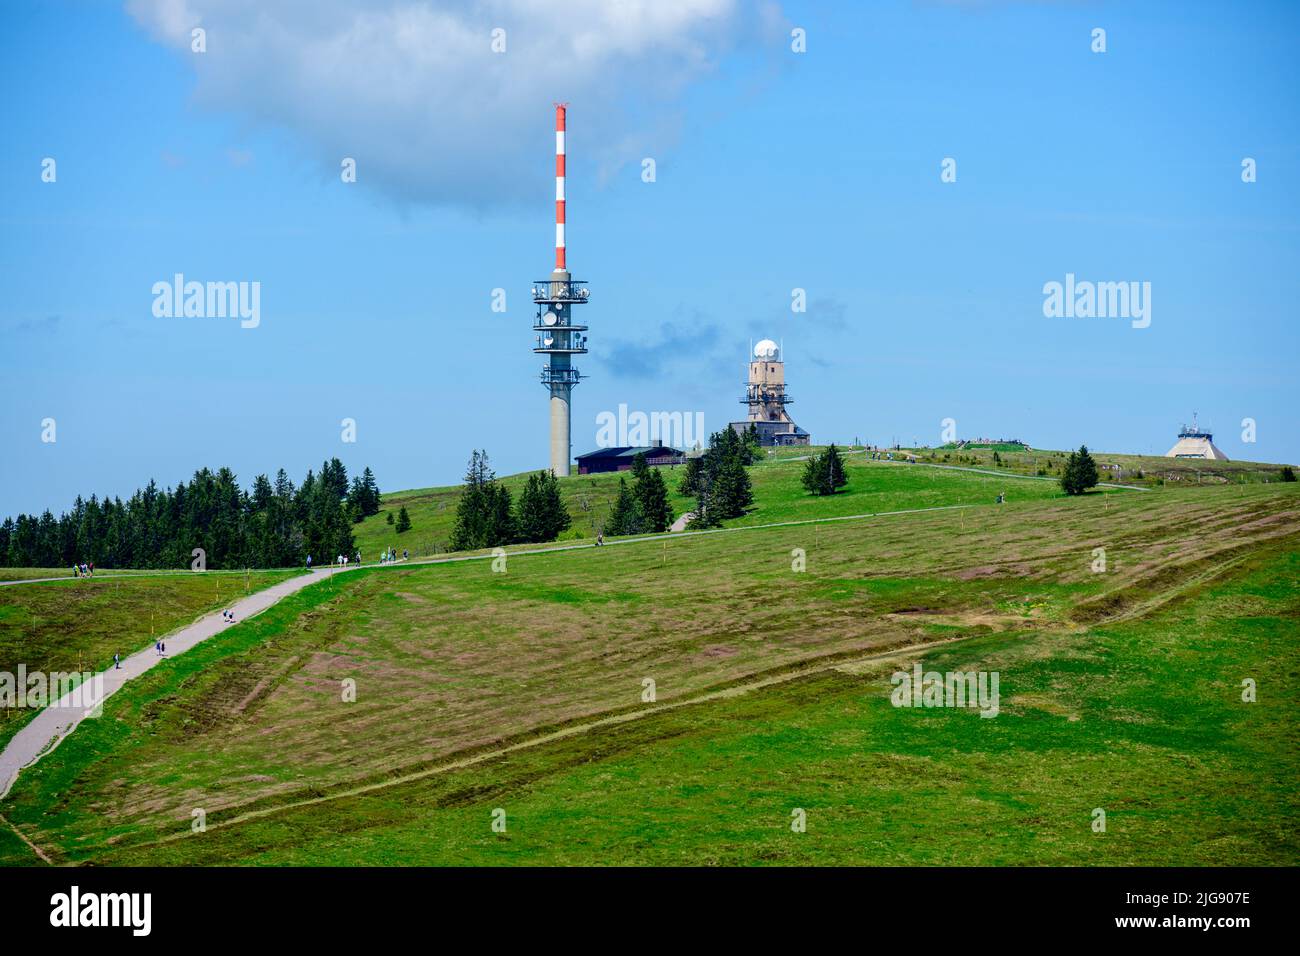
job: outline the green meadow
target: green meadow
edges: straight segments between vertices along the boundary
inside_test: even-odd
[[[1248,461],[1184,459],[1109,453],[1092,450],[1091,453],[1101,469],[1101,480],[1145,487],[1188,488],[1229,484],[1284,482],[1284,465]],[[1059,481],[1069,452],[1039,449],[1021,450],[1002,445],[986,446],[958,449],[947,447],[909,449],[921,462],[991,469],[1002,473],[1046,477]]]
[[[485,559],[371,568],[317,583],[132,682],[47,758],[23,773],[2,808],[7,820],[58,862],[107,864],[504,863],[736,863],[1295,864],[1295,643],[1300,634],[1300,494],[1282,482],[1098,493],[1068,500],[1047,482],[856,459],[847,495],[803,497],[797,461],[754,466],[756,509],[733,530],[510,557],[504,569]],[[970,710],[893,708],[888,674],[918,660],[928,669],[998,671],[1002,705],[992,720]],[[0,838],[0,863],[38,862],[13,835]],[[1243,679],[1257,681],[1259,701],[1241,702]],[[1092,831],[1094,810],[1106,811],[1106,833]],[[806,832],[791,831],[794,810],[806,812]],[[491,829],[493,810],[505,811],[506,832]]]
[[[850,485],[837,495],[825,498],[810,497],[798,484],[809,449],[781,449],[784,454],[760,461],[749,469],[756,507],[745,517],[725,522],[727,527],[874,513],[895,510],[965,504],[990,504],[1002,493],[1012,502],[1064,496],[1056,482],[1009,474],[1004,477],[884,461],[868,461],[860,451],[845,456]],[[382,497],[382,511],[357,525],[354,533],[364,561],[374,561],[382,550],[390,546],[418,557],[446,552],[461,490],[456,486],[390,493]],[[566,478],[560,484],[564,502],[573,524],[560,540],[588,540],[596,536],[617,496],[620,474],[610,473]],[[663,467],[674,513],[679,517],[692,509],[695,500],[676,494],[683,469]],[[394,517],[405,506],[412,521],[412,529],[400,535],[386,522],[389,512]],[[500,479],[516,498],[528,475],[513,475]]]
[[[105,572],[90,578],[35,582],[0,588],[0,672],[16,673],[19,663],[30,672],[98,672],[110,666],[115,652],[126,656],[152,644],[155,640],[241,597],[293,576],[297,571],[259,571],[246,573],[140,572],[128,575]],[[0,745],[8,739],[33,716],[29,709],[0,709]]]
[[[991,720],[969,711],[895,709],[889,702],[889,665],[828,671],[737,697],[664,712],[619,727],[517,752],[482,765],[285,811],[176,840],[98,854],[109,864],[435,865],[1295,865],[1300,853],[1294,828],[1296,756],[1281,742],[1296,735],[1294,660],[1300,562],[1293,552],[1262,555],[1248,570],[1196,592],[1146,621],[1108,626],[1028,644],[993,636],[920,657],[926,669],[992,669],[1001,673],[1001,712]],[[1255,705],[1241,702],[1240,674],[1260,674],[1269,692]],[[497,810],[505,812],[505,833],[490,828]],[[1208,632],[1189,641],[1189,618]],[[1094,830],[1097,810],[1105,812],[1105,832]],[[1239,617],[1223,614],[1230,605],[1249,609]],[[791,830],[800,809],[806,830]]]

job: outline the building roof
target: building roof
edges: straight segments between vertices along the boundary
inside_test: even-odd
[[[1195,437],[1182,434],[1176,444],[1166,453],[1166,457],[1183,458],[1194,458],[1212,460],[1229,460],[1225,454],[1213,444],[1212,437],[1207,434],[1203,434]]]
[[[656,446],[633,446],[604,448],[576,456],[577,461],[619,459],[633,459],[638,453],[645,454],[647,459],[664,456],[681,456],[683,452],[668,446],[660,445]]]

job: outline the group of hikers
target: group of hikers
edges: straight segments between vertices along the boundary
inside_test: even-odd
[[[896,459],[892,451],[868,451],[868,458],[871,460],[885,460],[892,461]],[[915,455],[907,454],[900,451],[898,460],[910,463],[916,463],[917,460]]]
[[[93,576],[94,570],[94,563],[93,562],[83,562],[79,564],[73,564],[73,571],[74,577],[86,577]]]
[[[336,558],[336,566],[346,568],[352,560],[359,566],[362,562],[361,553],[359,549],[351,556],[340,553]],[[378,563],[392,563],[398,560],[397,552],[395,548],[390,547],[381,552]],[[309,553],[306,557],[306,567],[309,572],[312,568],[313,562],[312,557]],[[409,549],[403,549],[400,559],[404,561],[409,559]]]
[[[235,623],[236,619],[232,610],[226,609],[221,612],[223,620],[226,624],[231,624]],[[165,642],[161,640],[155,641],[155,651],[159,657],[165,656]],[[113,657],[114,669],[120,669],[121,656],[120,653],[115,653]]]

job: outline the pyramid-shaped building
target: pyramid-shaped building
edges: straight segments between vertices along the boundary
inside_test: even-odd
[[[1228,461],[1228,457],[1214,445],[1212,432],[1200,429],[1196,423],[1196,416],[1194,415],[1193,424],[1182,426],[1176,443],[1164,457]]]

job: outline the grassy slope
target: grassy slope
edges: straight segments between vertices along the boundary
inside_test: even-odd
[[[75,580],[70,566],[63,568],[20,568],[0,567],[0,581],[15,581],[50,578]],[[95,575],[96,580],[107,576],[175,574],[192,573],[187,571],[164,571],[141,569],[131,569],[113,570],[101,569],[99,574]],[[240,571],[223,573],[244,573]]]
[[[1116,481],[1148,487],[1164,485],[1178,487],[1224,484],[1280,482],[1283,465],[1243,461],[1212,461],[1117,454],[1093,451],[1092,455],[1100,466],[1118,466],[1118,471],[1102,468],[1102,481]],[[1009,473],[1036,475],[1041,471],[1059,481],[1068,453],[1063,451],[1039,450],[1020,452],[985,447],[960,450],[923,448],[914,450],[921,460],[973,467],[1001,469]],[[992,456],[997,450],[1001,463],[995,463]]]
[[[408,549],[413,556],[445,552],[455,520],[456,505],[460,494],[459,485],[395,492],[383,495],[381,512],[364,520],[353,531],[364,561],[373,562],[384,548]],[[573,526],[562,536],[564,540],[595,537],[595,528],[602,524],[617,494],[619,476],[614,474],[574,476],[560,481],[562,499],[573,520]],[[693,502],[675,494],[681,470],[664,468],[675,511],[680,514]],[[412,522],[411,530],[399,535],[386,519],[390,512],[395,522],[399,511],[405,505]],[[528,475],[520,474],[499,478],[516,500],[522,490]]]
[[[786,448],[783,454],[760,462],[750,469],[755,499],[751,514],[725,523],[734,526],[955,504],[988,504],[1000,493],[1006,493],[1011,501],[1055,497],[1062,494],[1054,482],[973,474],[914,467],[915,474],[902,473],[903,464],[867,461],[860,453],[847,456],[849,486],[835,497],[819,499],[809,495],[798,485],[804,464]],[[409,550],[413,556],[444,552],[454,523],[459,487],[448,487],[399,492],[383,495],[383,508],[395,515],[405,505],[412,520],[412,530],[399,536],[386,521],[385,511],[364,520],[354,532],[365,561],[373,561],[384,547]],[[561,540],[593,538],[617,496],[619,474],[570,477],[559,482],[573,525]],[[694,500],[676,494],[682,470],[663,468],[675,514],[682,515],[694,505]],[[527,476],[517,475],[501,479],[516,497]]]
[[[1028,645],[993,637],[924,656],[927,669],[996,669],[1001,675],[1002,712],[993,721],[955,710],[901,710],[889,706],[888,666],[858,674],[835,671],[734,699],[665,713],[589,737],[571,739],[458,772],[251,821],[230,829],[106,856],[115,864],[412,865],[587,864],[1295,865],[1300,858],[1295,831],[1297,756],[1285,743],[1296,736],[1294,645],[1300,602],[1300,556],[1275,549],[1232,577],[1216,582],[1146,621],[1109,626]],[[1239,700],[1241,674],[1263,675],[1268,690],[1255,705]],[[807,833],[790,831],[791,811],[798,806],[807,812]],[[490,832],[491,812],[506,809],[507,834]],[[1108,814],[1104,835],[1090,828],[1097,806]]]
[[[100,671],[110,665],[113,653],[126,655],[150,645],[154,639],[187,624],[252,590],[258,590],[299,573],[292,570],[248,574],[190,573],[112,577],[106,576],[0,587],[0,672],[15,673],[20,662],[30,671]],[[0,710],[0,744],[8,740],[34,713],[29,710]]]
[[[187,828],[191,809],[202,805],[215,823],[238,807],[265,805],[435,763],[441,758],[586,715],[638,707],[642,677],[655,677],[661,701],[685,699],[703,689],[818,656],[894,646],[955,634],[1000,634],[1001,646],[1028,651],[1080,639],[1076,621],[1101,620],[1154,598],[1233,558],[1232,547],[1271,548],[1278,532],[1296,532],[1295,485],[1207,490],[1193,496],[1167,493],[1088,496],[1085,500],[1020,502],[958,514],[952,512],[695,537],[656,543],[511,559],[509,574],[493,575],[487,562],[377,570],[301,592],[257,620],[242,624],[150,673],[108,703],[111,719],[83,728],[61,747],[60,761],[45,761],[18,781],[11,816],[74,858],[99,856],[108,840],[132,841]],[[330,812],[323,852],[366,823]],[[238,827],[228,842],[208,834],[216,858],[244,859],[248,852]],[[957,820],[970,797],[937,783],[926,799],[955,799],[944,811]],[[574,746],[596,756],[607,750],[605,735],[556,748],[559,770]],[[1089,574],[1092,547],[1107,546],[1111,573]],[[780,768],[764,766],[761,747],[739,765],[767,779]],[[871,476],[920,475],[920,468],[866,465]],[[809,572],[791,574],[789,553],[796,546],[808,550]],[[358,702],[338,703],[339,680],[358,679]],[[472,791],[497,771],[494,764],[459,779]],[[266,826],[312,826],[309,811]],[[1047,752],[1041,768],[1046,777],[1068,770]],[[695,838],[696,862],[710,859],[710,840]],[[817,701],[835,689],[819,687],[802,702],[818,712]],[[994,789],[1005,767],[994,766],[986,778]],[[823,718],[811,711],[795,715],[807,724]],[[580,801],[555,812],[582,814]],[[884,708],[880,720],[899,720],[898,712]],[[542,750],[514,760],[546,760]],[[960,473],[926,471],[961,481]],[[885,762],[905,761],[905,749]]]

